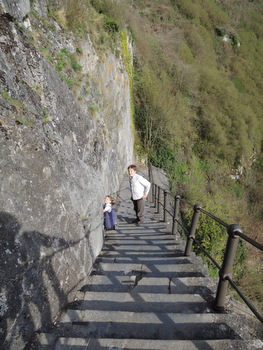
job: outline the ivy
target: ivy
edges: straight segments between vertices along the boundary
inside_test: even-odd
[[[134,123],[134,106],[133,87],[132,67],[131,61],[131,57],[128,49],[127,42],[127,37],[126,33],[122,31],[121,34],[120,38],[121,42],[122,52],[124,57],[124,61],[126,66],[127,71],[129,80],[130,98],[131,117],[132,123],[133,125]]]

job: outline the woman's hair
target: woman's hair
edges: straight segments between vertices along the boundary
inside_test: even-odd
[[[110,195],[106,195],[105,198],[108,198],[106,197],[110,198],[110,202],[112,206],[115,202],[111,196]]]

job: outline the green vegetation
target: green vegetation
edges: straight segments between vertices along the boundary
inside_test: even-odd
[[[70,55],[70,61],[71,67],[75,72],[79,72],[77,71],[81,72],[82,68],[78,63],[77,58],[74,54],[73,54]]]
[[[133,87],[132,68],[131,62],[131,58],[130,54],[128,50],[127,43],[127,36],[125,32],[123,31],[122,30],[120,37],[122,50],[127,71],[129,80],[130,94],[131,114],[132,124],[132,128],[134,128],[134,106]]]
[[[94,117],[96,113],[99,109],[99,107],[95,105],[89,105],[89,109],[92,116]]]
[[[119,25],[114,20],[107,18],[109,17],[104,16],[104,28],[108,33],[113,34],[119,32]]]
[[[17,125],[21,124],[22,126],[22,124],[27,126],[33,128],[33,124],[32,122],[25,119],[20,118],[22,117],[17,117],[15,121]]]
[[[68,86],[69,89],[71,90],[73,87],[75,83],[76,82],[67,76],[60,74],[59,73],[60,78],[64,81],[65,81]]]
[[[57,67],[56,67],[58,71],[62,71],[65,67],[67,65],[67,61],[66,60],[69,54],[68,50],[66,49],[62,49],[60,53],[58,55],[57,63]]]
[[[18,101],[10,97],[8,93],[3,89],[1,94],[4,99],[11,105],[14,107],[15,107],[16,111],[18,112],[26,108]]]
[[[120,56],[120,43],[119,39],[120,35],[120,27],[117,21],[96,9],[96,5],[100,6],[97,1],[81,0],[62,0],[59,5],[51,1],[48,6],[48,17],[40,20],[33,8],[33,2],[31,2],[31,8],[30,21],[38,27],[31,34],[30,43],[37,47],[40,53],[48,60],[51,65],[54,65],[59,74],[60,78],[66,82],[69,88],[73,90],[76,97],[82,99],[78,95],[82,89],[82,81],[85,85],[88,81],[82,73],[82,68],[78,61],[84,53],[80,44],[83,39],[89,40],[91,39],[99,57],[103,58],[103,55],[110,49],[116,56]],[[73,39],[75,46],[75,52],[72,52],[72,47],[66,46],[57,53],[52,44],[53,34],[46,34],[47,29],[51,32],[57,32],[58,24],[61,29],[60,33],[64,41],[67,42],[69,37]]]
[[[49,117],[48,112],[43,106],[42,110],[44,117],[43,121],[46,122],[50,121],[49,120]]]
[[[201,245],[213,258],[219,266],[222,266],[227,239],[228,237],[226,228],[215,221],[208,216],[201,212],[198,223],[196,233],[196,238]],[[231,222],[231,218],[236,216],[237,209],[234,203],[224,201],[224,198],[221,198],[219,194],[215,196],[209,196],[206,200],[204,210],[209,213],[227,223]],[[247,247],[241,240],[237,252],[234,266],[235,274],[238,275],[243,270],[245,261],[247,257]],[[202,251],[199,246],[196,246],[195,251],[202,256],[204,261],[208,264],[210,275],[214,277],[218,277],[218,270],[207,256]],[[184,220],[190,230],[190,228],[193,212],[192,208],[190,209],[184,208]]]
[[[80,71],[81,73],[82,67],[78,64],[77,57],[76,58],[75,54],[72,54],[65,48],[63,49],[62,49],[58,55],[57,61],[57,65],[56,67],[58,71],[61,71],[65,69],[68,65],[75,71]]]
[[[83,54],[83,52],[81,48],[79,47],[77,47],[76,50],[77,53],[81,55]]]

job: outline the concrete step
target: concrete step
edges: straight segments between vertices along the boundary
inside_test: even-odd
[[[186,265],[188,264],[197,265],[203,261],[200,258],[193,255],[190,257],[186,257],[182,255],[178,256],[166,256],[168,257],[162,256],[139,256],[133,257],[124,255],[116,254],[101,254],[96,260],[96,264],[101,262],[106,263],[134,263],[143,264],[147,266],[156,265],[154,264],[163,265],[173,265],[177,264]]]
[[[182,256],[183,254],[182,250],[180,249],[176,249],[168,251],[159,250],[155,249],[141,250],[116,250],[112,251],[109,247],[108,250],[104,249],[100,256],[121,256],[136,257],[141,256],[149,257],[147,256],[153,257],[157,256],[165,258],[166,257]]]
[[[152,265],[129,263],[109,263],[99,262],[96,266],[96,270],[94,270],[92,274],[112,274],[116,275],[120,274],[125,275],[137,273],[137,274],[141,272],[142,276],[153,277],[166,277],[170,278],[175,277],[190,277],[188,276],[197,277],[203,277],[207,276],[207,268],[200,264],[194,265],[190,263],[176,264],[152,264]]]
[[[134,244],[125,245],[125,244],[114,245],[110,245],[111,249],[115,249],[120,252],[124,251],[127,252],[139,252],[142,254],[150,252],[152,253],[155,252],[164,252],[162,253],[169,252],[174,252],[176,248],[177,247],[173,244],[162,244],[161,246],[150,244],[143,244],[137,243],[139,244],[134,243]],[[107,247],[108,246],[104,247],[107,248]]]
[[[204,340],[227,339],[247,339],[248,331],[244,327],[244,318],[233,314],[214,314],[210,313],[202,314],[155,313],[151,312],[104,311],[96,310],[75,310],[69,309],[60,322],[57,327],[57,334],[64,337],[119,338],[123,338],[175,340]]]
[[[40,350],[119,350],[196,350],[262,350],[262,341],[251,341],[222,339],[218,340],[196,340],[192,341],[184,340],[162,340],[140,339],[123,339],[101,338],[94,339],[92,338],[70,338],[60,337],[57,341],[53,334],[41,334],[39,338],[42,344]]]
[[[153,224],[155,223],[149,223],[148,227],[146,227],[146,223],[144,226],[139,226],[126,224],[125,228],[121,228],[119,224],[116,231],[106,231],[106,236],[111,239],[118,239],[118,237],[122,238],[126,237],[127,239],[132,238],[137,238],[142,239],[145,237],[153,237],[151,238],[160,237],[166,237],[164,236],[171,238],[173,237],[173,235],[167,232],[167,226],[158,226]],[[174,238],[178,236],[174,235]]]
[[[151,245],[138,245],[140,244],[134,245],[108,245],[106,244],[103,249],[100,253],[96,260],[100,262],[103,257],[123,257],[131,259],[133,258],[137,260],[139,259],[141,260],[151,258],[161,259],[165,262],[168,257],[172,258],[183,257],[186,259],[190,259],[194,257],[199,260],[194,261],[198,263],[202,263],[201,257],[197,257],[193,251],[189,257],[184,256],[185,244],[174,244],[172,249],[165,249],[164,245],[158,249],[159,248],[153,247],[152,249]]]
[[[149,293],[153,294],[157,293],[162,294],[189,294],[212,295],[216,288],[216,279],[207,277],[180,277],[176,278],[160,277],[159,278],[153,277],[143,278],[139,279],[135,273],[129,276],[121,275],[113,276],[115,275],[99,275],[89,276],[88,282],[81,290],[83,293],[92,291],[93,292],[116,292],[114,293],[130,292],[132,288],[138,293]]]
[[[126,235],[119,237],[110,237],[110,239],[107,235],[107,239],[105,243],[105,247],[110,246],[129,245],[148,245],[146,244],[155,245],[159,244],[162,245],[173,245],[171,244],[177,245],[181,243],[181,241],[177,241],[174,237],[163,234],[158,233],[155,233],[151,234],[134,236],[136,235]]]
[[[176,251],[181,250],[183,254],[184,250],[184,246],[183,245],[175,244],[174,242],[170,241],[160,240],[156,241],[152,240],[132,240],[124,242],[124,241],[119,240],[119,241],[120,242],[116,243],[107,242],[101,253],[102,253],[110,248],[113,250],[121,251],[125,250],[126,251],[158,251],[167,252],[178,250]]]
[[[106,292],[108,293],[89,292],[85,293],[83,299],[72,303],[68,305],[68,309],[81,310],[96,310],[105,311],[148,312],[165,313],[169,312],[176,313],[207,313],[213,311],[208,307],[207,302],[201,295],[195,294],[171,294],[149,293],[137,293],[135,289],[130,292],[122,293]]]

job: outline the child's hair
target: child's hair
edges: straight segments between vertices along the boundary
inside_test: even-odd
[[[110,198],[110,203],[112,206],[115,202],[111,196],[110,195],[106,195],[105,198],[108,198],[106,197]]]
[[[135,172],[136,170],[136,165],[132,164],[128,166],[128,171],[130,168],[133,169]]]

